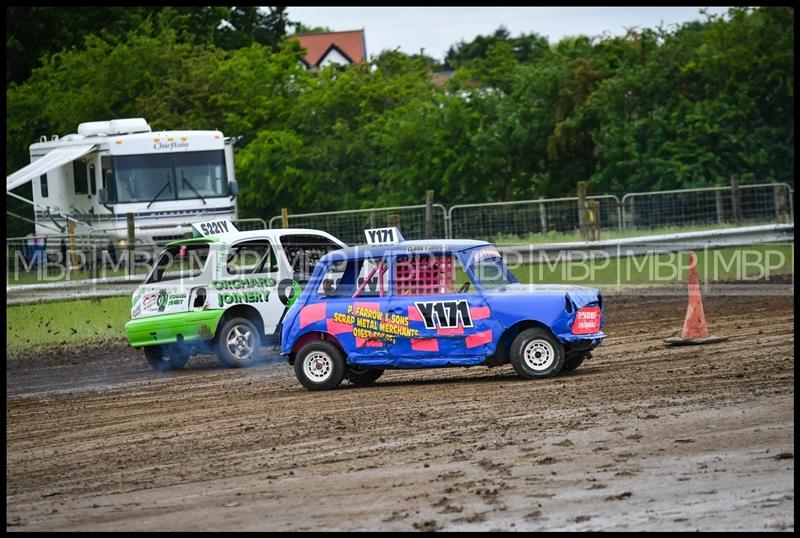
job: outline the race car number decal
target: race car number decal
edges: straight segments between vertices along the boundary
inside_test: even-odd
[[[201,222],[200,227],[203,235],[217,234],[227,232],[228,230],[227,223],[224,221],[214,221],[216,222],[202,223]]]
[[[455,328],[459,326],[459,322],[465,327],[472,327],[473,325],[467,300],[459,300],[455,301],[443,301],[415,302],[415,306],[423,319],[426,329],[435,329],[437,326],[441,328]]]

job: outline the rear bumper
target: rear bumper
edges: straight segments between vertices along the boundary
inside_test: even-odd
[[[205,310],[201,311],[160,315],[131,320],[125,326],[126,335],[131,345],[135,348],[146,346],[170,344],[177,342],[179,337],[184,341],[213,339],[219,321],[225,310],[218,310]]]
[[[597,333],[585,334],[581,334],[577,335],[570,333],[561,334],[557,335],[558,340],[566,344],[581,344],[592,347],[599,345],[606,336],[606,334],[602,332],[595,332]]]

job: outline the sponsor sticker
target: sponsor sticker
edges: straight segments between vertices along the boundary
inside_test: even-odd
[[[154,311],[158,309],[158,295],[153,293],[146,296],[142,299],[141,306],[141,311]]]

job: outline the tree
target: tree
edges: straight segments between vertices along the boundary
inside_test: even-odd
[[[269,7],[266,12],[261,8],[254,6],[231,7],[225,18],[225,23],[219,25],[215,31],[214,44],[226,50],[232,50],[242,48],[256,43],[273,48],[277,47],[281,38],[287,35],[287,27],[291,24],[288,20],[285,7]]]
[[[474,60],[486,58],[492,46],[502,42],[509,44],[517,61],[524,62],[532,62],[548,51],[549,45],[546,38],[535,33],[521,34],[513,39],[505,27],[501,26],[491,35],[487,36],[479,35],[469,42],[461,41],[457,44],[449,48],[445,58],[445,65],[452,69],[464,66],[469,66]]]
[[[329,27],[325,26],[308,26],[300,22],[296,22],[298,23],[294,23],[294,34],[312,34],[329,33],[334,32]]]
[[[254,42],[274,48],[286,33],[287,27],[293,24],[288,19],[284,7],[271,7],[267,8],[214,6],[208,7],[33,7],[7,7],[7,80],[16,83],[24,81],[35,68],[42,66],[42,59],[61,51],[82,49],[88,36],[97,35],[110,42],[123,42],[127,34],[141,26],[147,20],[176,30],[178,41],[199,45],[213,44],[227,50],[245,47]]]
[[[20,83],[27,79],[33,69],[42,65],[42,58],[63,50],[82,48],[87,33],[100,33],[103,29],[110,35],[123,36],[138,26],[149,16],[163,8],[151,7],[77,7],[7,6],[6,10],[7,30],[7,82]]]

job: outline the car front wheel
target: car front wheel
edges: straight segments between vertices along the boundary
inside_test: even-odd
[[[537,327],[524,330],[512,341],[510,356],[510,362],[519,375],[528,379],[555,376],[561,371],[564,363],[564,352],[563,345],[554,338],[550,332],[542,328]]]
[[[319,340],[306,345],[298,352],[294,365],[296,376],[303,386],[310,390],[328,390],[336,388],[343,380],[346,368],[344,358],[340,350],[329,342]]]

